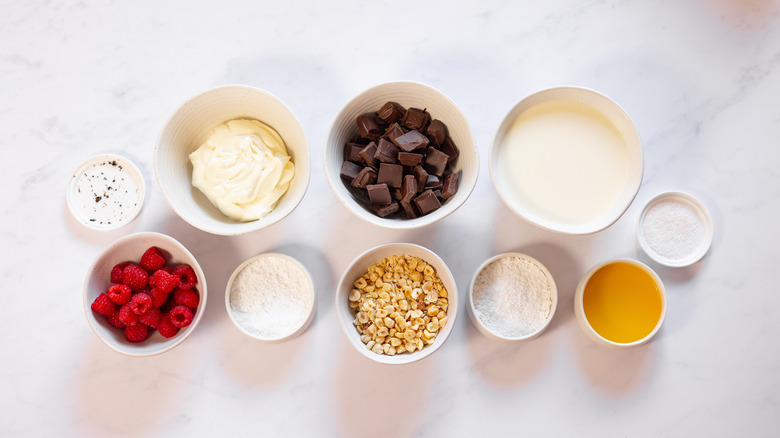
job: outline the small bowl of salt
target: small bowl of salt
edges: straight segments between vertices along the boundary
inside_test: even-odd
[[[313,319],[316,305],[316,296],[311,276],[306,268],[294,258],[279,253],[264,253],[248,259],[236,268],[227,283],[225,301],[228,314],[231,320],[240,331],[253,338],[264,342],[273,343],[282,342],[296,337],[305,331]]]
[[[553,276],[542,263],[530,256],[521,253],[511,252],[497,255],[487,260],[477,270],[471,282],[468,307],[470,318],[479,331],[489,338],[506,342],[530,340],[540,335],[548,326],[554,315],[558,303],[557,289]]]

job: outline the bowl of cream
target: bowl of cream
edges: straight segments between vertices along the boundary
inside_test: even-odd
[[[643,173],[643,151],[637,131],[627,114],[611,99],[593,90],[575,87],[558,87],[537,92],[521,100],[510,110],[497,131],[489,152],[489,169],[494,186],[508,208],[527,221],[544,229],[567,234],[591,234],[605,229],[619,219],[633,201],[639,189]]]
[[[281,220],[295,209],[307,190],[310,173],[308,147],[304,132],[294,113],[279,99],[266,91],[246,86],[233,85],[215,88],[198,95],[184,103],[169,119],[158,136],[155,152],[155,172],[160,189],[173,210],[183,219],[198,229],[218,235],[238,235],[264,228]]]

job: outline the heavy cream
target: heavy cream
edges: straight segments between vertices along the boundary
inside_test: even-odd
[[[236,119],[222,124],[216,127],[206,142],[188,156],[193,166],[192,185],[200,190],[225,215],[237,221],[250,221],[260,219],[272,211],[278,201],[287,190],[294,175],[294,165],[288,153],[283,139],[273,128],[256,120]]]

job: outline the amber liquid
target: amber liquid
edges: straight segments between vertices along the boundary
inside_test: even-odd
[[[651,275],[641,268],[627,262],[614,262],[606,265],[597,270],[587,282],[583,295],[583,306],[586,319],[594,330],[605,339],[618,343],[630,343],[642,339],[652,332],[661,317],[662,309],[662,298],[658,286]]]

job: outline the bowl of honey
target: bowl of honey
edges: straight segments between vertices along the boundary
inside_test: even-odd
[[[667,303],[664,285],[658,275],[650,267],[631,259],[612,259],[598,264],[589,270],[580,280],[575,293],[575,314],[580,327],[591,339],[600,344],[620,348],[632,347],[646,343],[655,336],[661,327],[665,318]]]

